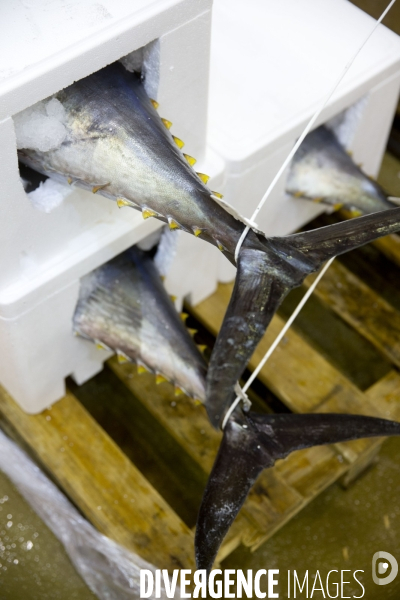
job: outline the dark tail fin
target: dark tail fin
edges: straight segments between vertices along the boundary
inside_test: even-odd
[[[327,259],[358,247],[385,235],[400,230],[400,207],[310,231],[279,238],[262,238],[250,232],[240,252],[236,280],[231,300],[229,305],[211,357],[207,379],[207,395],[206,406],[210,420],[216,428],[221,423],[227,408],[231,403],[234,396],[233,389],[235,384],[240,378],[257,345],[264,333],[270,321],[286,294],[292,289],[300,285],[308,274],[317,271]]]
[[[199,513],[196,530],[195,547],[197,568],[210,570],[222,541],[243,504],[250,489],[261,471],[273,465],[277,459],[285,457],[293,451],[317,445],[336,443],[366,437],[400,435],[400,423],[376,418],[352,415],[332,414],[289,415],[285,414],[265,415],[250,413],[246,415],[237,409],[226,425],[222,442],[205,491]]]

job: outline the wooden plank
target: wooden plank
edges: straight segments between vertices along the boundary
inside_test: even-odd
[[[345,321],[349,324],[368,340],[385,356],[394,364],[400,368],[400,313],[341,264],[336,261],[331,266],[319,283],[314,293],[321,300]],[[306,278],[305,285],[309,287],[315,278],[315,275]]]
[[[366,396],[371,404],[376,407],[381,417],[398,421],[400,421],[400,376],[398,372],[393,370],[366,391]],[[360,453],[358,459],[354,461],[350,468],[341,480],[345,488],[352,484],[359,475],[374,462],[377,455],[385,438],[375,438],[368,441],[368,446],[363,453]]]
[[[331,448],[319,447],[296,452],[278,463],[276,468],[264,471],[258,479],[225,542],[219,555],[220,561],[241,542],[253,549],[258,547],[297,513],[320,492],[342,476],[349,467],[348,463]],[[126,363],[122,365],[114,358],[107,363],[111,369],[128,388],[181,444],[183,449],[192,456],[206,473],[210,472],[221,438],[221,433],[213,429],[208,420],[204,408],[186,397],[175,398],[173,387],[167,382],[154,386],[154,377],[150,374],[138,375],[135,366]]]
[[[222,434],[211,426],[204,408],[185,396],[175,398],[173,386],[166,382],[155,387],[154,378],[151,374],[138,375],[135,366],[128,363],[121,364],[113,357],[108,363],[111,369],[128,388],[135,397],[140,400],[182,447],[198,464],[208,476],[211,470],[221,439]],[[278,519],[281,514],[294,510],[296,506],[302,503],[302,497],[274,472],[264,471],[251,491],[240,515],[241,526],[235,528],[237,538],[232,531],[225,543],[231,548],[245,540],[254,541]],[[221,556],[227,551],[223,550]]]
[[[361,414],[373,416],[381,416],[378,409],[369,402],[367,397],[313,348],[294,330],[290,329],[260,373],[258,378],[268,387],[294,412],[323,412]],[[216,334],[221,324],[234,284],[220,284],[216,292],[197,306],[191,309],[196,318]],[[266,333],[254,353],[249,365],[251,370],[255,368],[284,325],[284,321],[279,316],[275,315]],[[336,449],[350,464],[358,462],[362,454],[370,451],[373,441],[366,439],[335,445]]]
[[[376,240],[373,244],[389,259],[398,266],[400,266],[400,238],[397,234],[392,234]]]
[[[340,411],[349,412],[349,408],[359,409],[367,403],[363,393],[333,366],[293,329],[289,329],[284,338],[262,370],[259,375],[259,379],[268,387],[294,412],[310,412],[336,405]],[[234,284],[220,284],[216,292],[201,303],[191,309],[195,317],[216,335],[222,322]],[[249,364],[251,370],[256,367],[284,325],[284,321],[276,314],[254,353]],[[368,414],[376,414],[372,406],[368,406]]]
[[[80,404],[70,392],[51,408],[38,415],[29,415],[23,412],[4,389],[0,387],[0,412],[35,453],[40,461],[52,475],[90,522],[103,533],[157,566],[171,570],[175,568],[194,568],[193,535],[189,529]]]

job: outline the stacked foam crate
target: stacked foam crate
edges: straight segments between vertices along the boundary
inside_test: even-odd
[[[205,150],[211,11],[211,0],[157,0],[151,3],[141,0],[77,1],[36,2],[29,5],[15,1],[2,5],[1,11],[0,120],[0,180],[2,217],[0,229],[0,381],[27,412],[38,412],[64,395],[66,377],[72,374],[77,382],[82,382],[100,370],[109,354],[72,335],[71,324],[81,277],[162,226],[155,218],[144,221],[140,213],[129,209],[119,210],[115,203],[76,188],[61,205],[48,214],[35,209],[23,189],[19,175],[13,115],[78,80],[142,47],[147,90],[159,102],[161,114],[174,122],[173,132],[186,142],[187,151],[198,158],[201,168],[215,174],[220,169],[218,159],[208,159]],[[180,281],[174,293],[178,296],[207,293],[207,286],[201,287],[198,281]],[[178,253],[187,258],[191,251],[191,241],[184,239],[178,242]],[[217,276],[215,267],[213,287]]]
[[[141,215],[129,209],[119,210],[110,200],[76,189],[58,208],[46,215],[34,208],[25,194],[19,178],[13,116],[25,108],[142,47],[147,91],[160,103],[160,115],[173,122],[173,133],[185,141],[185,151],[198,159],[198,170],[211,174],[212,188],[225,193],[225,199],[248,218],[306,123],[372,25],[373,20],[345,0],[264,0],[214,0],[211,46],[211,0],[140,0],[58,1],[51,3],[41,0],[28,6],[13,0],[1,7],[0,122],[0,182],[2,213],[0,231],[0,381],[27,412],[37,412],[64,395],[65,377],[72,374],[79,384],[100,370],[109,353],[71,335],[71,323],[81,277],[162,226],[154,219],[143,221]],[[345,145],[371,176],[378,171],[400,87],[400,42],[396,35],[381,26],[374,34],[321,115],[318,123],[329,122]],[[195,304],[213,291],[218,281],[233,279],[234,269],[215,248],[180,231],[175,254],[164,283],[180,305],[186,296]],[[260,228],[270,235],[288,234],[310,219],[322,208],[284,194],[284,176],[257,220]],[[208,85],[210,49],[211,71],[209,96]]]

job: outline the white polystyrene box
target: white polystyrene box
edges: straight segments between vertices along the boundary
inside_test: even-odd
[[[62,396],[65,389],[64,378],[72,374],[79,383],[100,370],[108,354],[73,336],[71,332],[71,324],[81,277],[163,225],[155,219],[143,220],[140,213],[128,208],[119,209],[111,200],[77,189],[48,215],[34,208],[24,192],[19,177],[13,115],[80,79],[140,48],[146,47],[146,85],[160,105],[160,115],[173,122],[173,133],[185,141],[185,150],[222,183],[220,160],[205,155],[211,8],[211,0],[104,0],[98,3],[87,0],[40,0],[29,4],[12,0],[0,6],[0,198],[1,211],[0,234],[0,381],[27,412],[38,412]],[[199,284],[183,285],[172,292],[181,300],[184,294],[199,294]],[[207,289],[215,287],[216,277],[213,273],[214,278]]]
[[[374,24],[374,20],[346,0],[245,0],[214,0],[211,50],[208,143],[226,162],[226,200],[249,218],[308,121],[331,89],[345,66]],[[380,25],[361,52],[317,121],[316,126],[340,115],[335,124],[345,145],[368,174],[375,176],[379,169],[399,93],[400,81],[400,41],[397,35]],[[286,178],[284,173],[257,219],[258,226],[268,235],[284,235],[297,229],[324,209],[307,201],[289,198],[284,192]],[[221,266],[221,276],[226,280],[233,277],[234,271],[225,261]],[[342,120],[342,127],[338,128],[338,120]]]

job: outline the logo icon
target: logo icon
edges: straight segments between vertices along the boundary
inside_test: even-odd
[[[381,551],[375,553],[372,560],[372,577],[375,584],[380,585],[386,585],[394,581],[398,573],[398,563],[394,556],[387,552]],[[386,574],[385,578],[381,576]]]

